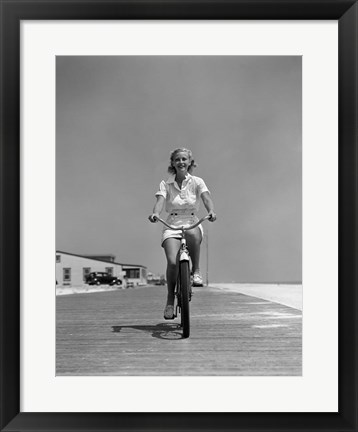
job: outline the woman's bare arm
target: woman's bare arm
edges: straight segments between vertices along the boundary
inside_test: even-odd
[[[205,207],[207,210],[210,217],[209,220],[213,222],[217,219],[214,209],[214,204],[210,195],[209,192],[203,192],[201,195],[201,197]]]
[[[157,200],[154,206],[152,215],[149,216],[149,220],[152,222],[156,222],[156,218],[159,217],[160,213],[162,212],[165,200],[163,196],[162,195],[158,195],[157,198]]]

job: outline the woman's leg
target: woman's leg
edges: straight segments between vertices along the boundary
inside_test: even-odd
[[[166,255],[167,261],[167,272],[166,272],[168,292],[167,301],[167,305],[174,305],[174,292],[177,279],[178,275],[178,253],[180,246],[180,240],[175,238],[169,238],[164,241],[163,246]]]
[[[199,227],[198,227],[194,229],[186,232],[186,236],[187,244],[189,251],[192,263],[192,272],[199,271],[200,267],[200,247],[202,240],[202,235],[201,231]]]

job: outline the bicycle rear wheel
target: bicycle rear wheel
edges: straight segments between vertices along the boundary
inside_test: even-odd
[[[181,288],[180,286],[181,298],[181,324],[183,328],[183,337],[188,338],[190,334],[190,324],[189,301],[190,279],[189,262],[187,261],[181,261],[179,271],[180,269],[180,282]]]

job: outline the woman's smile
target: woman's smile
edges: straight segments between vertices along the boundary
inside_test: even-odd
[[[178,152],[174,160],[174,166],[177,172],[179,171],[182,172],[186,172],[188,169],[190,161],[188,154],[185,152]]]

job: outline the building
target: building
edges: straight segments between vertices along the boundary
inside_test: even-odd
[[[147,284],[147,267],[140,265],[139,265],[122,264],[123,270],[125,273],[127,281],[129,284],[138,285],[143,285]]]
[[[56,251],[56,283],[59,285],[68,285],[75,286],[84,284],[88,274],[92,272],[106,272],[123,280],[125,275],[122,265],[111,260],[112,261],[86,256],[78,255],[61,251]]]
[[[115,261],[115,255],[110,254],[104,255],[79,255],[62,251],[56,251],[56,285],[75,286],[82,285],[85,283],[87,275],[92,272],[105,272],[122,280],[124,286],[130,285],[134,286],[147,284],[147,267],[140,265],[122,264]]]
[[[102,261],[115,262],[115,255],[111,254],[106,254],[104,255],[84,255],[85,257],[100,260]]]

